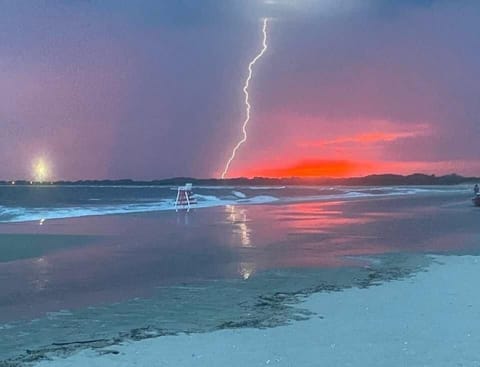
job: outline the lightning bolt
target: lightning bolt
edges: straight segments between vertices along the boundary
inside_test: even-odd
[[[252,59],[248,66],[248,75],[245,81],[244,85],[243,90],[245,97],[244,101],[246,108],[246,116],[242,126],[243,137],[235,146],[232,151],[231,155],[227,162],[224,170],[221,176],[223,180],[227,174],[231,164],[235,157],[238,150],[247,140],[247,127],[250,120],[251,112],[251,105],[249,99],[249,87],[253,74],[253,68],[257,61],[263,56],[266,51],[268,47],[267,41],[268,39],[268,19],[264,17],[262,31],[263,35],[262,48],[260,52]]]

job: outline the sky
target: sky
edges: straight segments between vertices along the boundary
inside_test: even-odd
[[[241,139],[245,108],[243,90],[248,64],[261,48],[263,18],[268,18],[268,49],[254,67],[250,87],[251,119],[248,125],[248,139],[238,150],[227,176],[358,176],[376,173],[411,173],[480,175],[479,143],[480,133],[480,1],[473,0],[73,0],[0,0],[0,179],[31,179],[41,174],[44,179],[59,180],[132,178],[146,180],[177,176],[219,177],[236,143]]]

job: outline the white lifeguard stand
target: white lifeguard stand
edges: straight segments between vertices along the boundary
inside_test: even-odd
[[[186,208],[188,212],[190,210],[192,205],[196,204],[196,200],[193,196],[192,187],[192,183],[188,183],[184,185],[186,186],[179,186],[177,190],[177,195],[175,203],[175,207],[176,211],[178,211],[180,207],[181,208],[185,209]]]

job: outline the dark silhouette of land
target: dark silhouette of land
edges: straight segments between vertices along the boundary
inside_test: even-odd
[[[202,179],[187,177],[179,177],[147,181],[140,181],[128,179],[110,180],[111,179],[101,180],[59,181],[42,183],[23,180],[7,181],[0,181],[0,185],[21,185],[29,185],[33,184],[40,185],[88,185],[111,186],[117,185],[128,186],[132,185],[139,186],[177,186],[190,182],[198,186],[220,186],[224,185],[241,186],[273,186],[296,185],[324,185],[369,186],[390,186],[413,185],[453,185],[467,183],[479,182],[480,178],[476,177],[466,177],[455,174],[441,176],[421,174],[414,174],[405,176],[393,174],[381,174],[361,177],[339,178],[324,178],[320,177],[316,178],[297,177],[281,178],[266,178],[266,177],[218,179],[214,178]]]

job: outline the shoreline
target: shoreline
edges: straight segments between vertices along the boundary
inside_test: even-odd
[[[480,277],[480,258],[476,256],[431,256],[433,261],[428,270],[416,273],[414,277],[391,281],[367,288],[349,288],[340,292],[312,294],[302,300],[300,306],[315,315],[305,320],[265,329],[248,328],[223,330],[200,334],[183,334],[123,343],[118,345],[82,351],[66,358],[59,358],[34,364],[38,367],[123,366],[235,366],[290,365],[316,366],[322,364],[333,366],[384,366],[388,356],[389,366],[449,366],[453,364],[471,366],[480,365],[480,360],[476,347],[480,341],[478,310],[480,309],[480,298],[474,293],[476,285],[466,281]]]
[[[286,186],[287,189],[321,189],[332,190],[349,188],[358,190],[347,193],[313,193],[303,196],[276,196],[261,194],[247,198],[233,196],[229,199],[199,200],[189,211],[185,208],[177,209],[174,204],[174,196],[123,205],[103,204],[96,209],[96,205],[89,205],[64,207],[28,208],[35,209],[34,213],[26,214],[17,214],[17,209],[13,207],[7,208],[5,215],[12,217],[7,219],[0,219],[0,225],[17,224],[31,224],[38,223],[43,224],[50,221],[62,221],[83,218],[93,218],[132,215],[155,215],[172,212],[185,212],[230,206],[245,207],[263,205],[283,205],[309,203],[327,203],[361,201],[392,199],[408,199],[425,197],[434,193],[438,196],[453,196],[465,194],[465,201],[470,203],[471,197],[467,195],[468,191],[466,185],[434,185],[416,186],[412,185],[388,186],[338,186]],[[390,192],[378,193],[371,193],[378,190],[394,190]],[[254,191],[262,189],[261,187],[251,187],[247,188]],[[231,189],[242,189],[232,185]],[[105,212],[97,212],[99,207]],[[208,188],[199,186],[198,190]],[[205,196],[197,194],[201,198]],[[0,215],[2,206],[0,204]],[[98,188],[102,186],[92,186]]]
[[[366,289],[401,279],[408,279],[428,268],[430,261],[429,256],[410,254],[383,254],[361,259],[363,266],[349,266],[332,269],[272,269],[259,275],[251,282],[235,281],[231,280],[202,282],[164,288],[160,298],[154,300],[155,307],[168,314],[168,309],[180,308],[179,314],[192,312],[190,324],[183,322],[182,328],[163,326],[148,322],[148,315],[152,304],[149,300],[138,299],[132,310],[121,306],[107,308],[105,311],[117,317],[139,311],[140,303],[145,302],[141,312],[147,319],[143,327],[140,320],[136,328],[118,330],[116,334],[109,333],[102,337],[87,334],[83,331],[74,339],[58,339],[50,345],[39,346],[19,355],[3,361],[7,366],[22,366],[29,363],[71,356],[91,349],[102,354],[104,349],[113,349],[126,343],[137,342],[153,338],[162,339],[167,336],[204,335],[221,330],[240,331],[246,329],[268,330],[300,322],[304,322],[317,317],[317,313],[304,307],[304,301],[314,295],[340,293],[350,289]],[[60,312],[50,318],[50,323],[61,324],[62,328],[69,327],[69,320],[74,314],[67,312]],[[75,324],[82,331],[95,316],[92,310],[92,315],[82,315],[88,324]],[[174,299],[177,305],[161,304],[163,298]],[[200,311],[183,309],[193,302]],[[196,315],[206,318],[206,322],[198,320]],[[37,327],[42,326],[36,321]],[[198,295],[192,298],[192,293]],[[118,308],[123,309],[120,313]]]

